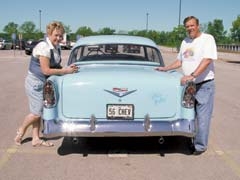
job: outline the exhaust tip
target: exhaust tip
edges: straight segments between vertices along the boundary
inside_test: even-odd
[[[165,140],[163,137],[160,137],[158,140],[159,145],[160,144],[164,144]]]
[[[73,145],[74,144],[78,144],[79,143],[79,139],[76,137],[75,136],[72,140]]]

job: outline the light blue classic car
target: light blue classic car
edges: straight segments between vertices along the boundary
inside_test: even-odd
[[[68,65],[74,63],[80,68],[77,73],[60,76],[50,76],[45,84],[44,91],[43,134],[48,137],[60,136],[77,137],[102,137],[106,136],[115,137],[127,136],[128,137],[157,136],[161,137],[168,136],[177,136],[194,137],[196,130],[194,107],[194,98],[195,88],[193,83],[188,83],[185,87],[180,84],[181,73],[176,71],[162,72],[154,70],[159,66],[164,66],[164,64],[159,48],[152,40],[142,37],[122,35],[102,35],[85,37],[78,40],[72,49],[68,61]]]

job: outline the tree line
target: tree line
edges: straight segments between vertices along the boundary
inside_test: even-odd
[[[117,31],[108,27],[105,27],[97,31],[93,31],[90,27],[84,26],[77,28],[76,32],[72,32],[70,26],[68,26],[63,23],[66,32],[68,36],[70,41],[75,41],[77,37],[81,36],[100,35],[124,34],[147,37],[153,40],[156,44],[174,47],[179,47],[182,40],[186,35],[185,29],[183,25],[175,26],[172,31],[168,32],[164,31],[150,30],[139,30],[125,31],[127,32],[122,31],[116,32]],[[201,31],[212,34],[215,38],[217,44],[240,44],[240,15],[238,15],[236,19],[232,22],[232,26],[229,33],[224,29],[223,22],[221,19],[215,19],[211,22],[206,23],[200,25]],[[12,33],[16,34],[18,39],[20,33],[21,37],[26,40],[31,39],[40,39],[44,37],[44,32],[40,32],[32,21],[27,21],[20,25],[13,22],[9,22],[3,29],[3,33],[0,33],[0,38],[11,39]]]

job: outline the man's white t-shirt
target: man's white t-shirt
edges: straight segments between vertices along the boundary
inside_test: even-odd
[[[184,75],[190,75],[198,66],[201,63],[202,59],[207,58],[215,60],[217,59],[217,50],[215,41],[212,35],[204,33],[200,33],[202,34],[198,37],[194,39],[192,39],[188,37],[183,40],[181,46],[177,59],[182,61],[182,68]],[[214,66],[213,62],[212,62],[203,73],[202,73],[196,78],[195,82],[197,83],[208,80],[213,79],[214,79]]]

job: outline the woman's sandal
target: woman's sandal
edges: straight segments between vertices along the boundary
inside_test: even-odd
[[[41,146],[46,147],[50,147],[54,146],[54,144],[50,142],[48,142],[44,140],[38,140],[36,144],[32,144],[34,148],[35,147],[40,147]]]
[[[16,137],[14,139],[16,145],[21,145],[23,134],[24,133],[21,133],[18,129]]]

